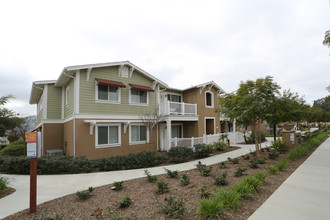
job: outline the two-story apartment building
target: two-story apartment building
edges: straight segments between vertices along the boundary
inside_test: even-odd
[[[171,146],[171,139],[175,137],[200,137],[204,134],[214,134],[220,132],[220,117],[215,111],[219,104],[219,94],[225,92],[213,81],[182,90],[171,88],[165,83],[128,61],[118,62],[73,66],[65,67],[57,80],[39,81],[33,82],[30,98],[30,104],[37,104],[37,129],[40,133],[42,145],[41,154],[45,154],[47,150],[60,149],[67,155],[76,156],[86,156],[91,159],[120,155],[148,150],[168,150]],[[141,115],[148,113],[152,114],[156,112],[161,121],[152,131],[141,119]]]

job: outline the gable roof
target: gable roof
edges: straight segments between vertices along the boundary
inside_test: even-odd
[[[46,80],[42,81],[38,81],[32,82],[32,88],[31,90],[29,104],[37,104],[42,93],[44,88],[44,85],[49,84],[55,84],[56,82],[56,80]]]
[[[84,69],[90,70],[94,68],[106,67],[117,66],[128,66],[141,73],[146,76],[146,77],[155,81],[165,87],[168,87],[168,85],[160,80],[156,78],[137,66],[128,61],[122,61],[118,62],[112,62],[104,63],[90,64],[82,65],[70,66],[66,67],[63,69],[61,74],[57,80],[55,84],[55,86],[61,86],[66,84],[69,80],[74,75],[76,71]]]

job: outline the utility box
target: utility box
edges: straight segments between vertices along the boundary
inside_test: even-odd
[[[282,140],[291,148],[299,146],[301,143],[301,132],[299,131],[295,131],[291,130],[293,131],[282,131]]]

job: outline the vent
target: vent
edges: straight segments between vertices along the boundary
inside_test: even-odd
[[[63,150],[57,149],[54,149],[50,150],[46,150],[46,155],[49,156],[62,156],[63,154]]]

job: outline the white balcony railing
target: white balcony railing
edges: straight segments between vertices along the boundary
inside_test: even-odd
[[[163,115],[180,115],[197,116],[197,104],[192,104],[180,102],[174,102],[166,101],[160,104],[160,114]]]

